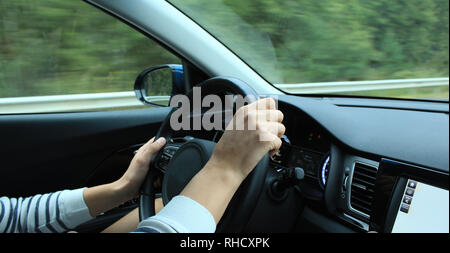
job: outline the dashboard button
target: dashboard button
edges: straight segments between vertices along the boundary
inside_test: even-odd
[[[403,200],[403,203],[410,204],[411,204],[412,198],[408,196],[405,196]]]
[[[400,210],[405,213],[408,213],[409,211],[409,207],[411,207],[407,204],[404,204],[404,202],[401,206]]]
[[[408,195],[412,197],[414,194],[414,189],[410,188],[407,188],[406,193],[406,195]]]
[[[417,182],[410,180],[409,179],[408,187],[413,188],[415,189],[417,184]]]

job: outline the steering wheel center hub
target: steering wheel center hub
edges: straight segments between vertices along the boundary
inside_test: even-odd
[[[212,154],[216,143],[210,141],[199,139],[193,139],[180,147],[171,159],[166,170],[162,185],[162,196],[164,205],[166,205],[172,198],[180,193],[189,182],[206,164]]]

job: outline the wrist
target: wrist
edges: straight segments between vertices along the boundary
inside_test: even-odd
[[[83,191],[83,197],[86,204],[92,217],[95,217],[100,214],[112,209],[129,200],[132,198],[130,194],[127,189],[125,182],[121,180],[116,181],[111,183],[88,188]]]
[[[221,183],[226,185],[230,187],[237,187],[241,184],[245,177],[241,171],[228,163],[218,160],[213,155],[203,169],[203,172],[209,175]]]
[[[123,202],[129,201],[130,200],[134,198],[138,195],[138,192],[132,188],[130,181],[123,178],[120,178],[120,179],[108,185],[111,191],[119,199]]]
[[[208,209],[213,216],[217,224],[219,222],[229,202],[244,179],[242,173],[238,173],[229,163],[225,163],[215,159],[213,156],[200,172],[195,175],[179,195],[186,196],[196,201]]]

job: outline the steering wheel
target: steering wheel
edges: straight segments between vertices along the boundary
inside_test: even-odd
[[[209,159],[214,149],[216,143],[212,141],[195,138],[189,136],[173,138],[174,132],[170,126],[170,117],[176,108],[173,108],[159,129],[156,138],[162,137],[166,138],[166,144],[152,159],[149,171],[141,189],[141,193],[139,199],[139,216],[141,221],[155,214],[155,209],[154,205],[155,197],[154,181],[159,174],[163,173],[162,190],[162,196],[163,204],[166,205],[172,198],[180,193],[196,173],[202,169]],[[267,153],[242,183],[234,195],[216,229],[217,232],[240,232],[244,231],[246,225],[255,209],[259,196],[262,191],[269,165],[269,156]],[[247,97],[249,103],[256,101],[257,95],[253,89],[242,81],[234,78],[222,77],[216,77],[207,80],[199,85],[201,89],[202,97],[211,94],[219,94],[230,93]]]

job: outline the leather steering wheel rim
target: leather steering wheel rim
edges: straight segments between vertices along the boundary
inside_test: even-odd
[[[269,163],[269,156],[267,153],[251,173],[244,181],[234,195],[217,227],[217,232],[240,232],[244,229],[256,206],[257,201],[264,185]],[[250,103],[256,101],[258,96],[254,90],[244,82],[236,78],[224,77],[215,77],[205,81],[198,86],[201,87],[202,97],[211,94],[218,94],[224,92],[228,92],[246,97]],[[143,220],[155,214],[155,207],[154,205],[155,195],[153,183],[159,172],[154,163],[156,156],[160,155],[160,152],[153,157],[148,174],[141,188],[141,193],[139,197],[139,219]],[[161,126],[154,140],[160,137],[171,138],[170,121],[170,116],[176,108],[173,108]],[[192,96],[191,92],[188,96]]]

